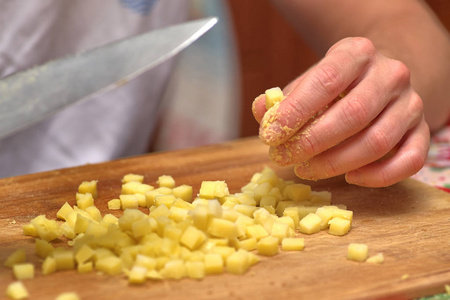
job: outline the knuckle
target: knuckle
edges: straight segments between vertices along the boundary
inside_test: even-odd
[[[426,151],[425,154],[420,149],[416,148],[412,148],[406,155],[407,155],[406,160],[407,161],[409,174],[412,175],[416,173],[424,166],[426,159]]]
[[[370,114],[365,104],[367,101],[363,96],[359,95],[355,95],[347,99],[344,104],[342,111],[342,117],[341,119],[344,125],[349,128],[360,128],[366,125],[369,121]]]
[[[351,38],[351,46],[354,52],[361,55],[367,56],[371,56],[375,54],[377,50],[373,42],[369,39],[365,37],[353,37],[355,38]]]
[[[417,93],[413,93],[410,98],[409,101],[408,107],[411,114],[416,115],[419,117],[422,116],[424,108],[424,104],[422,99],[421,98]]]
[[[391,150],[393,146],[390,138],[389,137],[390,135],[385,129],[377,128],[370,131],[367,137],[367,152],[378,156],[381,156],[387,153]]]
[[[342,86],[343,79],[338,67],[328,63],[326,64],[318,65],[312,79],[312,84],[314,89],[318,92],[328,97],[333,97],[339,94]]]
[[[391,60],[390,65],[391,81],[399,83],[405,85],[409,84],[410,82],[411,73],[408,67],[402,62],[398,60]]]

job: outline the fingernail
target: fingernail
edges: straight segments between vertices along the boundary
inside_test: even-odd
[[[294,171],[297,177],[308,180],[317,180],[314,172],[312,168],[311,169],[310,161],[305,161],[300,164],[296,165]]]
[[[359,171],[355,170],[345,174],[345,179],[347,183],[357,185],[364,185],[364,178],[361,176]]]
[[[279,102],[271,108],[266,112],[261,122],[260,130],[259,131],[259,135],[262,141],[268,145],[273,146],[279,145],[281,142],[285,141],[288,137],[292,135],[294,131],[293,129],[285,125],[280,124],[279,119],[278,121],[279,115],[278,109],[279,105]]]

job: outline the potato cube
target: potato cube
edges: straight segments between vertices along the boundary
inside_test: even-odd
[[[276,208],[278,200],[277,199],[275,196],[265,195],[266,196],[262,196],[260,202],[259,206],[261,207],[270,206],[274,208]]]
[[[24,263],[26,260],[26,253],[25,249],[21,248],[20,248],[16,250],[11,254],[9,255],[4,264],[4,266],[11,268],[16,264]]]
[[[121,200],[119,199],[113,199],[107,202],[108,209],[113,210],[120,210],[121,208]]]
[[[249,238],[247,239],[241,241],[240,240],[238,245],[240,249],[243,249],[248,251],[252,251],[257,249],[257,239],[255,238]]]
[[[268,236],[269,234],[264,228],[262,225],[258,224],[254,225],[252,225],[247,227],[246,230],[246,235],[251,238],[256,238],[254,239],[259,240],[263,238]]]
[[[175,186],[175,181],[173,177],[169,175],[163,175],[158,177],[157,183],[159,186],[160,187],[165,187],[173,189]]]
[[[231,239],[237,238],[237,228],[236,224],[230,221],[223,219],[213,218],[209,224],[207,231],[210,234],[216,237],[219,237]]]
[[[173,195],[177,198],[179,198],[185,201],[190,203],[192,202],[193,190],[192,186],[186,185],[181,185],[177,187],[174,187],[172,190]]]
[[[78,273],[87,273],[92,272],[94,268],[93,267],[93,262],[89,261],[77,265],[77,269]]]
[[[144,176],[142,175],[130,173],[131,174],[128,174],[124,175],[122,179],[122,183],[126,183],[129,182],[134,181],[142,183],[144,179]]]
[[[124,183],[121,188],[121,194],[125,195],[136,194],[145,194],[146,192],[154,190],[153,186],[136,181],[129,181],[131,182]]]
[[[349,220],[343,219],[339,217],[338,217],[331,219],[329,222],[329,233],[333,235],[341,236],[344,235],[349,232],[351,226],[351,222]]]
[[[123,210],[130,209],[137,209],[139,206],[139,199],[136,195],[132,194],[121,194],[119,197],[119,198],[121,202],[121,206]]]
[[[60,231],[59,225],[55,220],[51,220],[47,219],[45,215],[40,215],[30,221],[32,225],[36,228],[37,233],[39,237],[47,241],[50,241],[55,239],[61,236],[62,234],[61,229]]]
[[[199,230],[193,226],[189,226],[184,232],[180,238],[180,243],[185,246],[191,250],[194,250],[200,247],[205,241],[207,237],[206,237],[205,233],[200,230]]]
[[[305,201],[306,200],[310,197],[311,193],[311,186],[304,184],[296,183],[298,184],[291,184],[286,186],[283,191],[283,196],[288,199],[297,202]]]
[[[304,249],[304,246],[305,242],[304,238],[284,238],[282,241],[282,250],[285,251],[300,251]]]
[[[45,258],[53,252],[54,248],[50,243],[44,240],[40,239],[35,239],[35,253],[42,258]]]
[[[93,220],[98,222],[101,221],[102,217],[100,210],[95,206],[89,206],[91,207],[87,207],[85,211],[90,215]]]
[[[379,253],[377,254],[372,256],[368,258],[367,258],[366,262],[368,263],[377,264],[382,264],[384,261],[384,257],[383,253]]]
[[[242,250],[233,253],[227,257],[226,262],[226,267],[227,271],[233,274],[243,274],[247,271],[250,266],[249,257],[247,252]]]
[[[76,220],[74,228],[74,232],[78,234],[80,233],[84,233],[89,225],[91,221],[91,220],[80,214],[78,214]]]
[[[155,205],[157,206],[164,205],[168,208],[170,209],[176,199],[174,195],[172,194],[168,195],[157,195],[155,198]]]
[[[22,282],[18,281],[11,283],[7,286],[6,295],[10,298],[16,300],[25,299],[29,297],[28,291],[27,290]]]
[[[321,229],[321,225],[322,219],[317,215],[313,213],[310,213],[302,219],[300,220],[299,225],[299,231],[306,234],[311,234],[319,232]]]
[[[118,223],[118,218],[115,216],[111,214],[105,214],[102,219],[101,224],[105,225],[116,224]]]
[[[189,278],[198,279],[204,278],[205,274],[205,265],[203,261],[187,261],[185,264],[186,269],[186,273]]]
[[[60,270],[70,269],[74,269],[75,265],[74,255],[72,251],[61,248],[57,248],[53,253],[53,257],[55,260],[57,265],[57,269]]]
[[[165,278],[174,279],[178,279],[182,278],[186,276],[186,268],[184,262],[180,259],[175,259],[177,260],[172,260],[167,262],[164,266],[164,267],[160,272],[161,275]]]
[[[237,211],[242,214],[246,215],[250,217],[252,217],[255,211],[260,208],[255,206],[242,204],[237,204],[239,205],[235,205],[233,209],[236,211]]]
[[[65,219],[68,214],[69,213],[73,211],[73,208],[67,203],[69,202],[65,202],[65,204],[59,209],[57,213],[57,217],[60,219],[65,220]]]
[[[20,264],[15,264],[13,267],[13,273],[16,279],[21,280],[25,279],[29,279],[34,278],[34,265],[30,263],[18,263]]]
[[[361,262],[366,260],[368,256],[368,247],[366,244],[356,243],[351,243],[350,245],[349,243],[347,257],[350,260]]]
[[[199,197],[207,199],[221,198],[226,196],[229,195],[229,191],[227,185],[224,181],[202,181],[199,193]]]
[[[214,274],[223,273],[224,269],[224,262],[222,256],[219,254],[205,254],[204,258],[205,272],[207,274]]]
[[[269,182],[262,182],[262,183],[257,185],[254,190],[253,193],[254,200],[256,201],[256,205],[260,206],[260,202],[263,197],[269,195],[269,194],[273,187]]]
[[[257,246],[257,250],[259,254],[267,256],[271,256],[276,255],[279,251],[278,238],[272,236],[268,236],[263,238],[258,242]]]
[[[65,292],[60,294],[54,299],[57,300],[79,300],[80,298],[77,293],[73,292]]]
[[[145,267],[139,266],[133,266],[128,275],[128,282],[132,284],[141,284],[145,282],[148,271]]]
[[[76,199],[77,207],[81,209],[81,210],[85,210],[86,208],[94,205],[94,198],[92,194],[88,193],[77,193],[76,195]]]
[[[78,189],[78,193],[83,194],[87,194],[87,193],[91,194],[93,198],[97,198],[98,197],[97,184],[98,181],[97,180],[93,180],[91,181],[84,181],[79,185]]]
[[[76,262],[79,264],[83,263],[93,258],[95,252],[89,245],[85,244],[83,245],[82,245],[80,249],[76,252],[75,257]]]
[[[23,235],[28,236],[32,236],[37,237],[39,236],[36,229],[33,224],[29,223],[22,226],[23,234]]]
[[[275,104],[280,102],[284,99],[284,95],[282,90],[278,87],[274,87],[265,91],[266,103],[265,101],[266,109],[269,109],[275,105]]]
[[[43,275],[47,275],[53,273],[57,270],[57,264],[55,259],[51,256],[47,256],[42,264],[41,269]]]
[[[121,273],[122,269],[122,263],[121,259],[115,256],[107,256],[96,261],[95,265],[95,269],[109,275],[117,275]]]
[[[285,223],[279,222],[275,222],[272,227],[271,234],[271,236],[278,238],[279,243],[281,243],[282,240],[288,236],[288,233],[289,225]]]

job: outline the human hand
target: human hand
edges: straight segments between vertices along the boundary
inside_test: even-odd
[[[253,104],[253,113],[260,126],[259,136],[262,141],[271,147],[269,153],[272,160],[281,165],[294,165],[297,176],[304,179],[317,180],[344,174],[348,183],[370,187],[379,187],[391,185],[414,174],[422,168],[428,153],[430,136],[429,129],[423,114],[423,103],[420,97],[411,86],[409,69],[401,62],[383,56],[367,38],[346,38],[333,45],[322,60],[284,89],[285,99],[266,111],[264,95],[257,97]]]

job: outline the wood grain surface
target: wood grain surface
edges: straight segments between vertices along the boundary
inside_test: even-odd
[[[233,142],[173,152],[159,153],[79,167],[9,178],[0,180],[0,259],[2,265],[7,256],[19,247],[26,247],[28,260],[36,263],[37,269],[36,279],[23,281],[30,292],[30,299],[53,299],[61,292],[75,291],[84,299],[364,299],[406,299],[444,292],[444,285],[450,283],[450,196],[442,191],[410,179],[387,188],[371,189],[348,185],[341,177],[312,183],[307,181],[316,191],[327,190],[332,193],[334,203],[347,205],[354,213],[353,227],[349,234],[341,237],[332,236],[324,231],[310,236],[302,235],[305,239],[305,249],[301,252],[283,252],[276,256],[263,259],[242,276],[228,274],[209,276],[200,281],[189,279],[157,281],[149,281],[141,286],[129,286],[124,276],[107,276],[94,273],[81,275],[73,271],[62,271],[46,276],[40,274],[41,261],[35,257],[33,238],[23,236],[21,227],[39,214],[45,214],[50,218],[55,218],[56,212],[66,200],[73,206],[78,185],[85,180],[98,180],[99,197],[95,202],[103,213],[109,212],[105,202],[120,195],[121,179],[127,173],[144,174],[146,183],[155,184],[157,177],[164,174],[173,176],[178,184],[188,184],[193,186],[196,194],[202,180],[226,180],[231,193],[239,192],[239,188],[248,182],[254,173],[262,170],[264,164],[272,167],[281,178],[297,180],[291,169],[278,167],[270,163],[267,154],[267,147],[254,137]],[[370,255],[382,252],[386,261],[380,265],[353,262],[346,259],[347,245],[352,242],[368,243]],[[14,281],[11,270],[0,265],[0,299],[4,297],[7,284]]]

